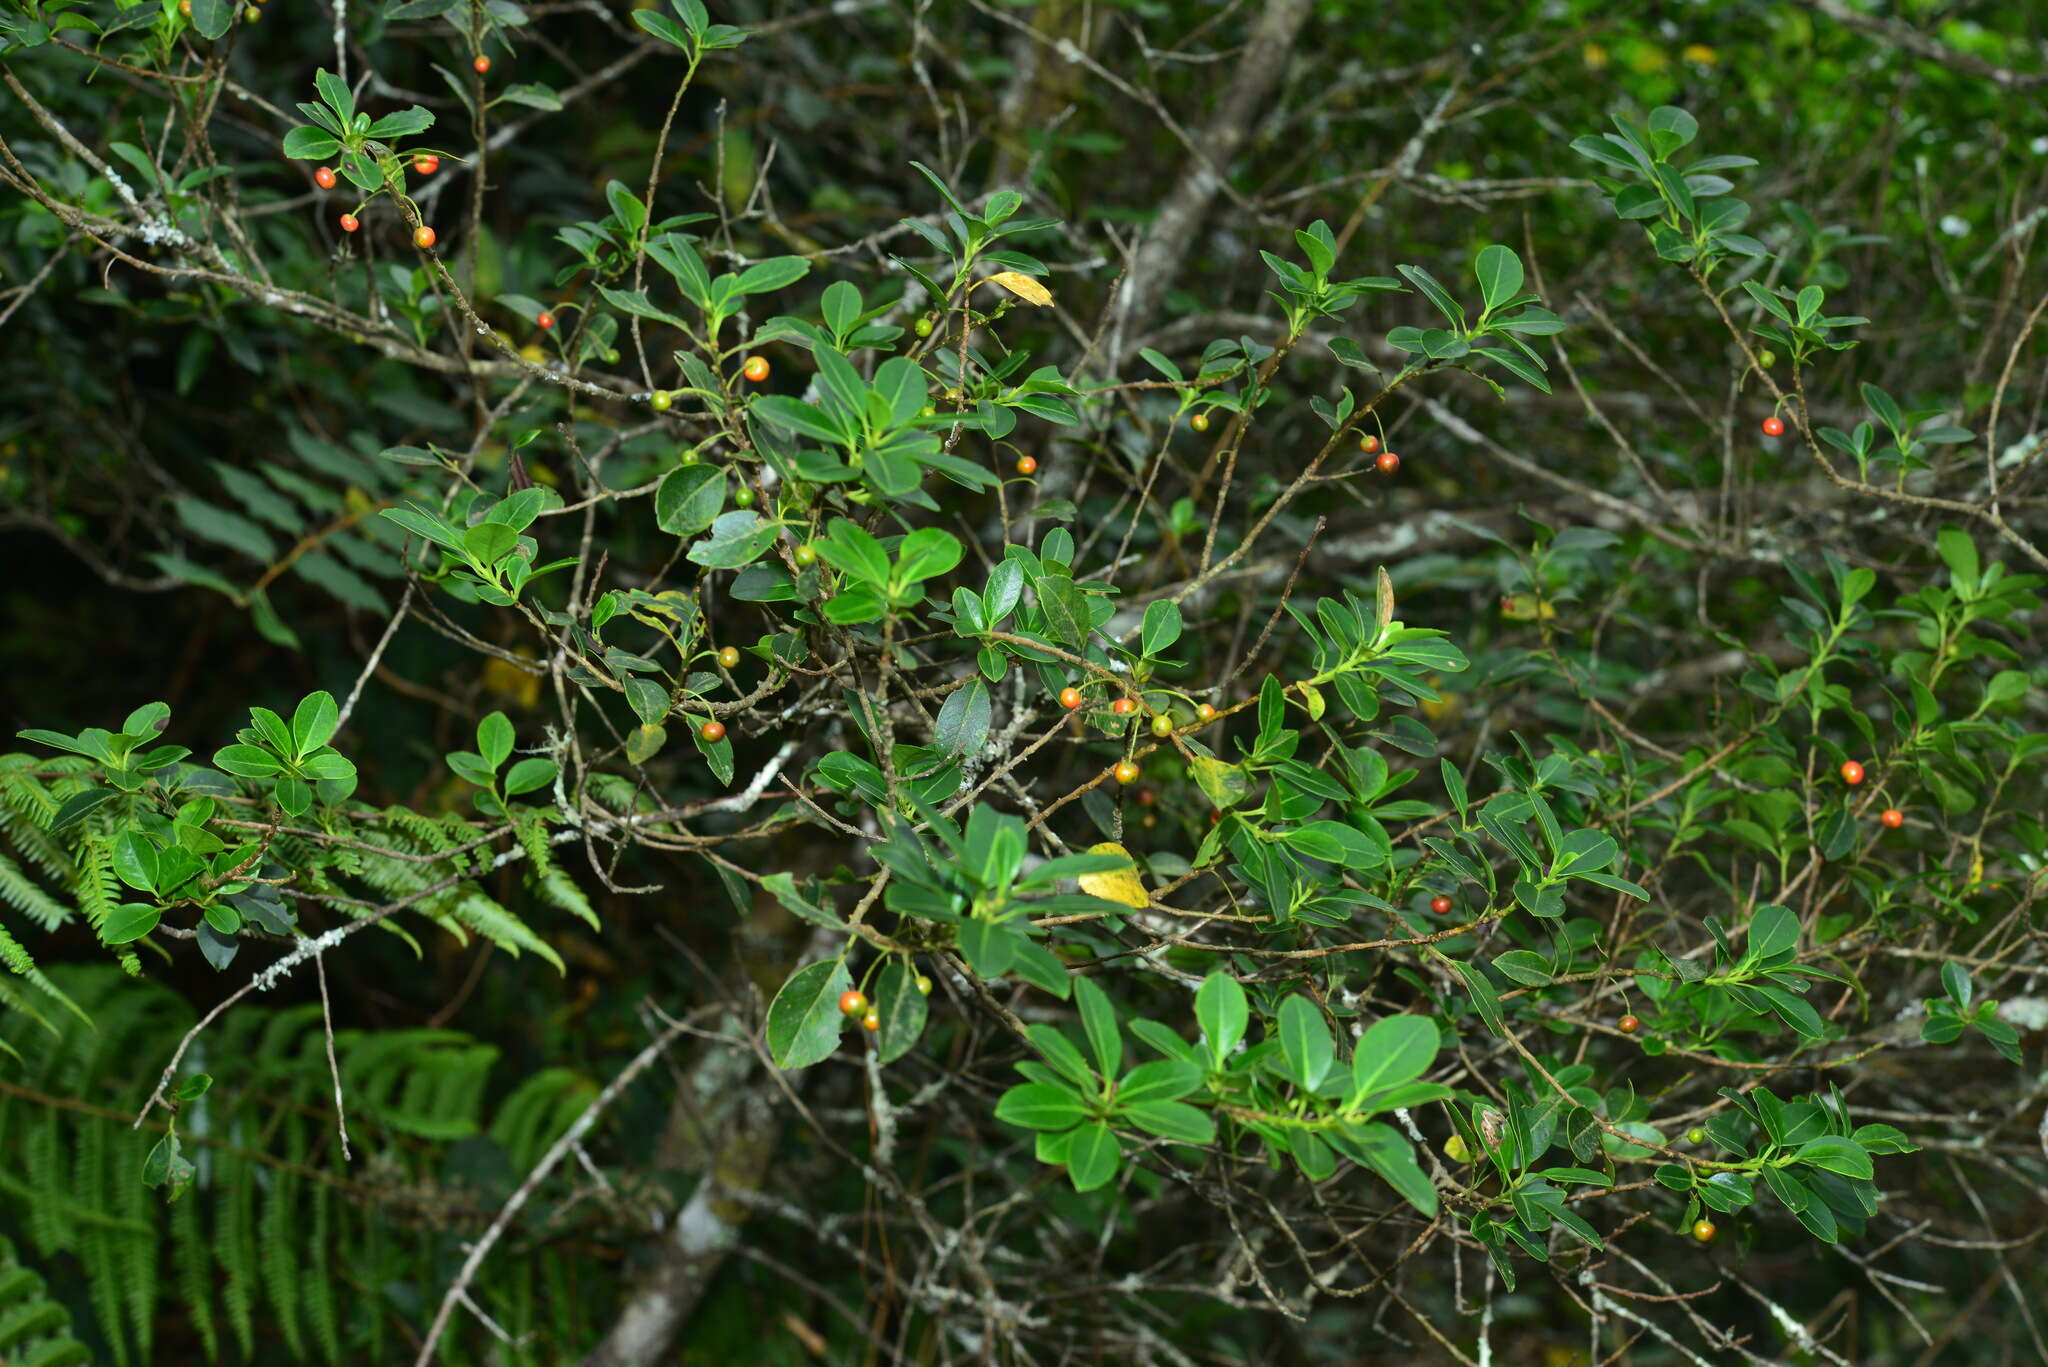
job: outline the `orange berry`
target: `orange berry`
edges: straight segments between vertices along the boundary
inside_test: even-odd
[[[857,1017],[866,1013],[869,1008],[868,1000],[862,992],[857,989],[848,989],[841,994],[838,1003],[839,1010],[848,1017]]]
[[[357,217],[352,214],[345,213],[340,216],[339,221],[340,226],[344,232],[351,233],[358,231],[360,223]]]
[[[1709,1220],[1702,1219],[1694,1223],[1691,1230],[1692,1237],[1699,1242],[1704,1243],[1710,1242],[1716,1237],[1717,1231],[1716,1226]]]
[[[1381,445],[1380,439],[1376,435],[1366,434],[1361,437],[1359,443],[1360,449],[1364,454],[1371,455],[1378,453]]]
[[[727,730],[723,723],[716,720],[711,720],[702,724],[699,729],[699,735],[706,743],[716,743],[725,739]]]
[[[1082,705],[1083,696],[1077,688],[1069,686],[1061,690],[1058,697],[1061,706],[1069,711],[1077,709]]]
[[[1136,710],[1137,705],[1134,699],[1127,697],[1120,697],[1111,703],[1111,711],[1118,715],[1128,715]]]
[[[475,71],[480,74],[488,73],[491,67],[491,59],[487,56],[480,55],[474,59],[472,64]]]
[[[1901,828],[1905,822],[1905,815],[1902,810],[1893,808],[1884,810],[1881,814],[1880,819],[1883,826],[1892,829]]]
[[[1136,763],[1127,760],[1118,762],[1113,768],[1112,776],[1116,782],[1122,785],[1128,785],[1137,781],[1141,774],[1140,768]]]
[[[1214,720],[1218,714],[1217,708],[1207,702],[1198,704],[1196,711],[1198,720],[1205,723]]]
[[[1618,1028],[1622,1033],[1631,1034],[1638,1030],[1640,1023],[1636,1016],[1629,1014],[1621,1017],[1617,1023]]]
[[[333,189],[337,183],[336,173],[329,167],[323,166],[316,169],[313,177],[317,185],[324,190]]]
[[[1016,471],[1019,475],[1028,477],[1034,475],[1038,468],[1038,463],[1034,457],[1027,455],[1018,458],[1015,464]]]
[[[423,226],[415,231],[413,237],[416,247],[423,251],[432,249],[437,240],[437,236],[434,229],[429,226]]]
[[[1865,775],[1864,767],[1858,761],[1850,760],[1841,764],[1839,772],[1844,782],[1851,786],[1859,785],[1863,782]]]
[[[870,1032],[878,1032],[881,1025],[881,1019],[877,1011],[871,1008],[861,1017],[861,1024],[864,1029]]]
[[[535,324],[543,330],[552,330],[557,321],[552,313],[544,310],[537,315]]]
[[[1206,432],[1209,428],[1210,420],[1207,414],[1197,413],[1191,418],[1191,425],[1194,431],[1198,433]]]
[[[766,380],[770,373],[770,364],[765,357],[753,356],[746,360],[742,368],[742,373],[745,379],[753,383],[760,383]]]
[[[416,173],[423,175],[429,175],[434,173],[438,170],[440,162],[438,155],[432,154],[422,154],[414,159],[413,168]]]
[[[740,662],[740,652],[736,647],[726,646],[719,649],[716,654],[717,663],[725,669],[730,670],[737,667]]]
[[[1398,455],[1390,451],[1383,451],[1378,454],[1375,463],[1378,470],[1383,474],[1391,475],[1397,471],[1401,462]]]

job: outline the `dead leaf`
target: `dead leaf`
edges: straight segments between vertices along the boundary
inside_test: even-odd
[[[1079,886],[1084,893],[1135,908],[1143,908],[1149,905],[1150,899],[1134,867],[1103,873],[1083,874],[1078,877]],[[1089,847],[1087,854],[1110,855],[1131,859],[1128,850],[1118,842],[1102,842]]]
[[[1017,271],[1002,271],[987,277],[984,283],[995,284],[1025,302],[1035,306],[1050,306],[1054,303],[1052,294],[1034,278]]]

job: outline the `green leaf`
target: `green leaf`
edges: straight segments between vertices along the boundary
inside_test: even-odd
[[[278,762],[266,751],[248,744],[232,744],[215,752],[212,761],[214,767],[226,773],[242,777],[268,777],[278,773]]]
[[[838,997],[853,985],[843,959],[832,959],[802,967],[785,982],[768,1009],[766,1034],[772,1057],[777,1065],[788,1070],[805,1067],[825,1059],[836,1049],[844,1018],[838,1008]]]
[[[134,829],[122,831],[116,838],[113,845],[112,867],[120,881],[139,891],[154,892],[157,887],[160,868],[159,848],[146,836]]]
[[[883,970],[876,989],[875,1006],[881,1025],[876,1037],[877,1062],[887,1065],[907,1053],[921,1035],[926,1023],[928,1011],[927,998],[917,990],[914,971],[903,959],[893,957]]]
[[[282,150],[287,159],[324,160],[331,158],[340,151],[341,143],[331,134],[310,124],[292,128],[284,138]],[[197,11],[199,0],[195,0],[195,16]]]
[[[1047,1083],[1026,1083],[1011,1088],[998,1100],[994,1113],[999,1121],[1034,1130],[1062,1130],[1077,1124],[1086,1116],[1082,1098],[1066,1088]]]
[[[939,713],[933,737],[935,744],[948,755],[971,755],[979,752],[987,738],[992,718],[992,705],[989,691],[982,679],[974,678],[964,687],[954,690]]]
[[[1851,1178],[1868,1180],[1874,1176],[1874,1166],[1868,1153],[1851,1139],[1835,1136],[1822,1136],[1806,1142],[1795,1151],[1795,1157],[1802,1163]]]
[[[834,520],[825,538],[815,544],[821,559],[853,580],[878,588],[886,587],[889,577],[889,558],[878,540],[853,522],[841,517]]]
[[[511,753],[515,742],[514,728],[502,711],[494,711],[480,720],[477,729],[478,752],[493,771],[502,766]]]
[[[101,930],[102,942],[109,945],[129,943],[155,931],[161,916],[161,908],[153,904],[122,903],[109,912]]]
[[[725,504],[727,475],[724,467],[700,465],[676,468],[662,478],[655,493],[655,521],[664,532],[683,537],[694,536],[710,528]]]
[[[780,534],[779,523],[762,519],[752,509],[724,513],[713,521],[707,537],[692,545],[687,556],[691,562],[712,569],[738,569],[748,564],[767,551]]]
[[[847,925],[833,910],[817,905],[801,895],[796,889],[793,875],[786,871],[767,875],[761,880],[764,888],[786,909],[808,923],[831,929],[844,929]]]
[[[1134,1103],[1121,1109],[1120,1116],[1131,1124],[1154,1135],[1181,1143],[1204,1145],[1215,1141],[1215,1125],[1210,1116],[1197,1107],[1176,1101]]]
[[[48,831],[53,834],[60,832],[79,822],[100,806],[118,795],[110,789],[88,788],[72,795],[61,804],[53,816]]]
[[[1307,997],[1297,992],[1284,1000],[1278,1014],[1279,1033],[1283,1054],[1293,1079],[1309,1092],[1315,1091],[1329,1072],[1334,1056],[1334,1048],[1328,1026],[1321,1013]]]
[[[509,797],[540,789],[552,783],[557,773],[557,766],[554,761],[537,757],[530,757],[517,761],[507,773],[502,786],[503,795]]]
[[[1065,575],[1045,574],[1036,579],[1034,588],[1052,638],[1077,650],[1083,646],[1092,627],[1087,601],[1070,577]]]
[[[1154,656],[1167,649],[1181,636],[1183,628],[1182,614],[1176,603],[1162,599],[1152,602],[1145,610],[1141,632],[1141,652],[1147,656]]]
[[[1113,1180],[1119,1167],[1121,1152],[1118,1139],[1105,1123],[1097,1122],[1083,1126],[1075,1133],[1068,1147],[1067,1163],[1074,1188],[1078,1193],[1098,1189]]]
[[[1139,1064],[1119,1081],[1115,1097],[1119,1107],[1148,1103],[1175,1101],[1195,1091],[1202,1084],[1202,1074],[1199,1068],[1177,1059],[1168,1059]]]
[[[1196,1018],[1215,1066],[1220,1069],[1244,1037],[1249,1019],[1248,1004],[1242,988],[1234,978],[1222,970],[1214,970],[1206,976],[1196,995],[1195,1004]]]
[[[1800,923],[1796,913],[1781,905],[1769,904],[1757,909],[1749,923],[1746,959],[1756,963],[1771,963],[1796,949],[1800,934]]]
[[[1973,984],[1969,973],[1962,965],[1952,961],[1942,963],[1940,974],[1945,994],[1959,1010],[1968,1011],[1973,995]]]
[[[1104,1077],[1116,1077],[1121,1064],[1123,1048],[1114,1009],[1106,996],[1090,977],[1082,976],[1074,980],[1074,997],[1080,1013],[1083,1027],[1099,1070]]]
[[[1351,1104],[1355,1106],[1373,1093],[1419,1078],[1431,1066],[1442,1042],[1436,1023],[1423,1015],[1403,1014],[1381,1019],[1367,1030],[1355,1048],[1352,1066]]]
[[[327,743],[338,727],[339,714],[336,702],[330,693],[320,690],[306,696],[295,709],[290,728],[296,758],[307,756]]]
[[[1474,269],[1481,291],[1484,308],[1490,310],[1521,293],[1525,273],[1517,255],[1508,247],[1496,244],[1485,247],[1477,254]]]
[[[914,584],[947,573],[960,562],[964,550],[957,537],[942,529],[929,527],[915,530],[904,537],[898,548],[896,580],[904,584]]]

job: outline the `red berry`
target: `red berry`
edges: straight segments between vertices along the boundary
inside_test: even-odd
[[[1694,1223],[1691,1230],[1692,1236],[1699,1242],[1704,1243],[1711,1242],[1717,1234],[1716,1226],[1710,1221],[1703,1219]]]
[[[754,356],[747,359],[742,368],[742,373],[746,380],[755,383],[760,383],[766,380],[770,373],[770,365],[765,357]]]
[[[1127,760],[1118,762],[1113,768],[1112,776],[1116,782],[1122,785],[1128,785],[1137,781],[1141,773],[1139,766],[1133,762]]]
[[[1206,414],[1198,413],[1191,418],[1191,425],[1194,431],[1198,433],[1206,432],[1210,425],[1210,419]]]
[[[1885,809],[1881,814],[1880,819],[1883,826],[1892,829],[1901,828],[1905,822],[1905,815],[1902,810],[1895,809]]]
[[[1127,697],[1120,697],[1111,703],[1111,711],[1118,715],[1128,715],[1136,710],[1137,705],[1134,699]]]
[[[1638,1018],[1630,1014],[1621,1017],[1617,1023],[1618,1028],[1622,1033],[1629,1034],[1635,1033],[1640,1025]]]
[[[1452,900],[1445,896],[1440,895],[1433,898],[1430,903],[1430,910],[1434,913],[1440,915],[1448,913],[1452,908]]]
[[[551,330],[555,325],[556,321],[554,315],[548,311],[543,311],[536,316],[536,325],[544,330]]]
[[[344,232],[351,233],[358,231],[360,223],[357,217],[352,214],[345,213],[340,216],[339,223]]]
[[[432,154],[423,154],[415,158],[413,165],[415,172],[422,175],[429,175],[434,173],[438,170],[440,162],[438,155]]]
[[[488,73],[491,67],[491,59],[487,56],[480,55],[473,60],[473,69],[480,74]]]
[[[1775,415],[1762,420],[1761,429],[1764,435],[1775,438],[1783,435],[1786,429],[1785,422]]]
[[[324,190],[333,189],[337,183],[336,173],[329,167],[323,166],[316,169],[314,173],[314,180],[319,187]]]
[[[1084,697],[1077,688],[1069,686],[1061,690],[1058,697],[1061,706],[1070,711],[1080,708]]]
[[[711,720],[702,724],[698,731],[700,736],[706,743],[716,743],[726,738],[727,730],[723,723],[716,720]]]
[[[848,1017],[857,1017],[866,1013],[869,1006],[868,1000],[862,992],[857,989],[848,989],[840,995],[838,1003],[839,1010]]]
[[[1379,451],[1381,445],[1380,440],[1376,435],[1366,434],[1360,438],[1360,449],[1364,454],[1373,455]]]
[[[717,652],[716,658],[719,665],[728,670],[736,668],[740,662],[740,653],[737,648],[730,646],[720,648]]]
[[[420,250],[430,250],[435,244],[437,236],[433,228],[425,225],[414,231],[413,240]]]
[[[1135,794],[1135,799],[1139,806],[1150,808],[1156,803],[1156,795],[1151,789],[1141,789]]]
[[[1038,468],[1038,463],[1034,457],[1027,455],[1018,458],[1015,464],[1016,471],[1019,475],[1028,477],[1034,475]]]
[[[1391,475],[1397,471],[1401,463],[1398,455],[1390,451],[1384,451],[1378,454],[1375,463],[1378,470],[1383,474]]]
[[[1850,760],[1841,764],[1839,772],[1844,782],[1851,786],[1859,785],[1864,780],[1865,774],[1864,768],[1858,761]]]

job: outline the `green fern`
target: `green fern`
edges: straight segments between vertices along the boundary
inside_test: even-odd
[[[71,1320],[68,1310],[47,1295],[44,1279],[20,1261],[15,1249],[4,1237],[0,1237],[0,1361],[15,1367],[79,1367],[92,1361],[90,1350],[70,1334]]]

